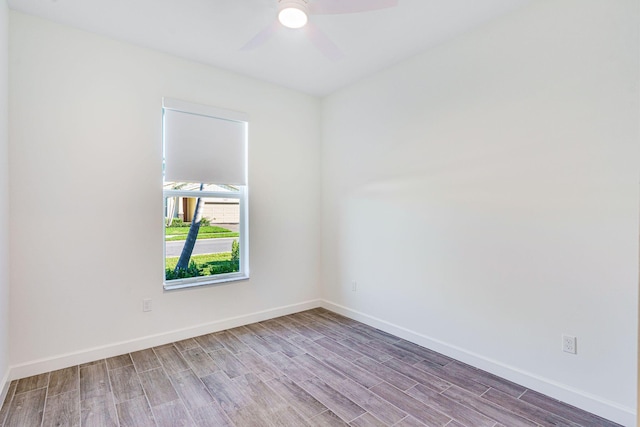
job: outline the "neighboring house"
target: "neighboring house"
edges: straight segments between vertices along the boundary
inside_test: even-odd
[[[208,219],[213,224],[238,224],[240,220],[240,211],[239,200],[236,198],[205,198],[204,203],[202,216]],[[197,199],[194,197],[177,197],[168,199],[165,208],[165,217],[181,218],[185,223],[192,221]],[[232,190],[230,187],[222,185],[209,185],[209,190],[223,192]],[[187,184],[179,188],[183,189],[197,191],[197,184]],[[176,183],[167,183],[164,188],[175,188]]]

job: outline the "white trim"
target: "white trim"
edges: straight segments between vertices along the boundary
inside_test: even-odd
[[[237,240],[240,246],[239,272],[216,274],[206,276],[201,276],[182,279],[178,279],[166,280],[166,229],[165,222],[166,218],[163,213],[163,239],[165,239],[163,246],[163,289],[166,291],[185,289],[193,287],[213,285],[245,280],[250,279],[249,260],[249,251],[248,190],[247,186],[239,186],[238,191],[231,196],[223,196],[226,198],[237,198],[239,201],[239,236]],[[171,195],[184,196],[192,192],[183,192],[179,190],[163,190],[163,212],[166,211],[166,201],[168,197],[174,197],[167,195],[167,191],[172,191]],[[198,197],[211,197],[212,192],[193,192]]]
[[[243,273],[248,278],[250,277],[249,248],[249,217],[248,219],[249,211],[249,191],[248,186],[243,186],[239,188],[241,195],[239,202],[240,228],[240,234],[238,242],[239,242],[240,246],[239,260],[240,264],[239,272]]]
[[[200,276],[183,279],[164,280],[164,291],[182,290],[194,287],[216,285],[237,281],[248,280],[250,277],[242,272],[236,272],[232,273],[225,273],[206,276]]]
[[[0,410],[6,398],[10,385],[11,381],[10,378],[11,368],[9,368],[6,372],[3,379],[1,383],[2,387],[0,390]],[[0,420],[0,422],[2,421],[4,420]]]
[[[7,377],[11,380],[27,377],[80,364],[141,350],[182,340],[205,334],[241,326],[303,311],[319,307],[320,299],[307,301],[260,311],[240,316],[232,317],[177,330],[110,344],[44,359],[35,360],[10,367]],[[4,381],[9,385],[9,380]]]
[[[321,300],[321,307],[345,316],[443,354],[511,381],[556,399],[626,426],[636,426],[636,414],[634,409],[555,381],[514,367],[470,351],[427,336],[367,314],[326,300]]]

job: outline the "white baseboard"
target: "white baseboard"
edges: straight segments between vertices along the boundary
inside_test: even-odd
[[[326,300],[322,300],[321,307],[345,316],[412,342],[514,382],[523,386],[623,425],[630,427],[636,427],[636,414],[633,408],[625,407],[616,403],[600,397],[534,374],[483,356],[459,347],[429,337],[411,330]]]
[[[5,374],[0,383],[3,386],[0,390],[0,408],[1,408],[6,398],[8,390],[9,390],[10,382],[9,377],[10,379],[10,369],[8,369]],[[3,419],[0,419],[0,423],[2,423]]]
[[[37,360],[11,366],[4,382],[3,393],[8,386],[10,380],[22,378],[106,358],[186,339],[205,334],[241,326],[310,309],[320,307],[320,300],[312,300],[304,302],[256,312],[245,315],[228,318],[177,330],[138,338],[133,340],[124,341],[71,353],[64,354],[49,358]]]

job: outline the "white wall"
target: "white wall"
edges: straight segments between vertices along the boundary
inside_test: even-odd
[[[10,12],[10,141],[12,290],[11,295],[11,359],[13,376],[23,376],[35,370],[190,335],[317,304],[319,267],[319,102],[316,98],[212,68],[73,29],[19,13]],[[221,286],[166,292],[162,290],[163,268],[161,134],[161,101],[163,96],[244,112],[250,116],[249,147],[251,280]],[[142,313],[142,299],[153,298],[153,312]]]
[[[7,19],[8,13],[8,8],[5,0],[1,0],[0,5],[0,398],[2,398],[4,388],[8,377],[9,355],[9,232],[9,192],[8,181],[9,177],[8,166],[8,132],[7,128],[8,104],[8,23]]]
[[[631,0],[556,0],[537,2],[464,37],[460,37],[336,93],[323,102],[323,285],[324,295],[332,307],[575,404],[630,425],[635,420],[638,256],[638,78],[638,4]],[[578,355],[560,351],[562,333],[578,336]],[[351,281],[358,281],[358,291],[351,291]]]

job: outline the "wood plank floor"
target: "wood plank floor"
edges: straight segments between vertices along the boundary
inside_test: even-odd
[[[0,412],[0,427],[101,426],[250,426],[352,426],[356,427],[395,426],[402,427],[435,426],[461,427],[616,426],[616,424],[399,338],[323,309],[304,312],[48,373],[13,381]]]

